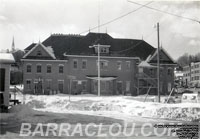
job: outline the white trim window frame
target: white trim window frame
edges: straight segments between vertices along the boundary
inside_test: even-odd
[[[76,69],[77,71],[78,67],[78,59],[73,59],[73,69]]]
[[[82,61],[82,68],[83,70],[87,69],[87,61],[88,60],[84,59]]]
[[[41,74],[42,72],[42,65],[43,64],[40,63],[36,64],[36,72],[37,74]],[[40,70],[39,68],[40,66]]]
[[[108,60],[102,60],[104,59],[100,60],[100,70],[108,70],[108,66],[109,62]],[[96,60],[96,68],[98,71],[98,60]]]
[[[26,73],[31,73],[32,71],[32,64],[31,63],[27,63],[26,66]],[[29,68],[27,67],[30,66]]]
[[[50,74],[51,72],[52,74],[52,64],[47,64],[46,67],[46,73]],[[49,69],[49,67],[50,67],[50,68]]]
[[[59,74],[63,74],[64,72],[64,65],[63,64],[59,64],[58,67],[58,72]]]

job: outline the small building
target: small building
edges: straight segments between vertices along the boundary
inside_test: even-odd
[[[0,82],[0,103],[1,107],[3,105],[7,107],[9,106],[9,98],[10,94],[9,96],[10,80],[10,74],[11,64],[15,63],[14,62],[14,58],[12,54],[10,53],[0,53],[0,79],[1,77]]]

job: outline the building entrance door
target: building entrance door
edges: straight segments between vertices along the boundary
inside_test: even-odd
[[[34,84],[34,93],[37,94],[43,94],[43,92],[42,81],[40,79],[39,81],[35,81]]]
[[[122,83],[123,82],[119,81],[117,83],[117,94],[122,94]]]

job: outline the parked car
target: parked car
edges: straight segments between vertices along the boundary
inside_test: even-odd
[[[187,102],[194,103],[198,103],[198,94],[194,94],[186,93],[182,95],[181,103],[182,102],[183,103]]]

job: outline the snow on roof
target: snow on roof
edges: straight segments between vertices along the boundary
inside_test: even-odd
[[[53,46],[49,46],[45,47],[44,45],[44,49],[46,49],[49,55],[50,55],[54,58],[52,59],[56,59],[53,48],[51,47]]]
[[[13,55],[10,53],[0,53],[0,63],[14,63],[15,61]]]
[[[153,66],[148,63],[146,62],[148,61],[143,61],[137,66],[139,67],[143,67],[152,68],[156,68],[156,66]]]

